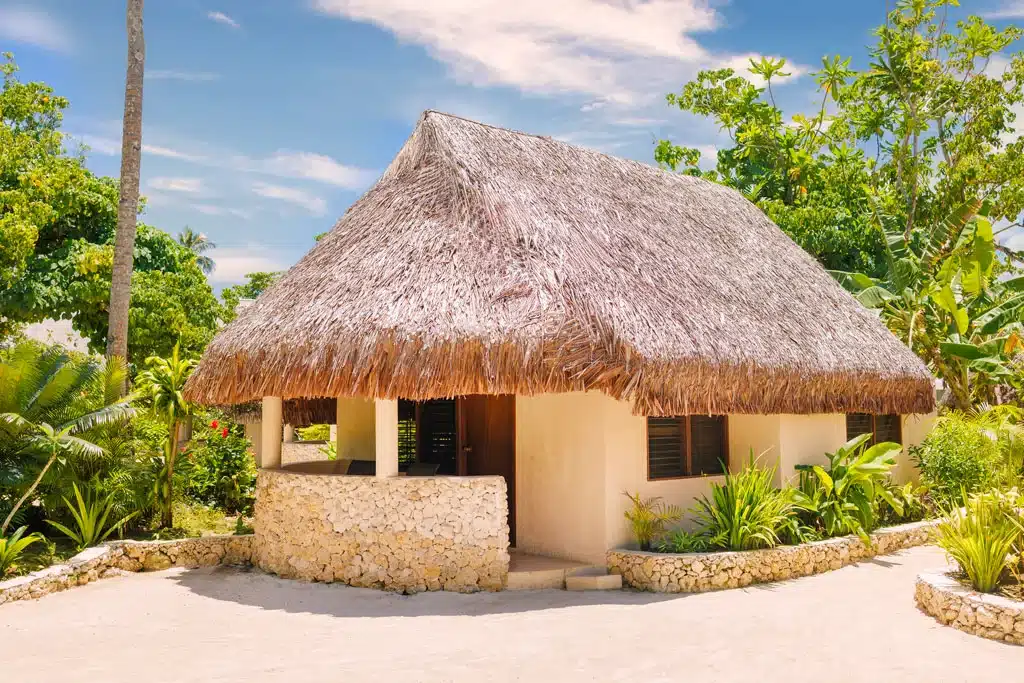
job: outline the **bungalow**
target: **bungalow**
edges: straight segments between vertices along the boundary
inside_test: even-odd
[[[792,477],[794,464],[820,461],[853,434],[869,431],[878,439],[916,443],[927,431],[934,406],[932,378],[924,365],[758,209],[733,189],[555,141],[428,110],[380,180],[354,204],[322,240],[211,343],[186,388],[188,399],[215,405],[260,405],[260,470],[255,517],[256,563],[283,576],[402,590],[503,588],[508,581],[509,550],[602,564],[607,550],[629,543],[626,490],[686,506],[752,452],[779,462],[779,479]],[[314,418],[335,417],[337,460],[281,467],[282,424]]]

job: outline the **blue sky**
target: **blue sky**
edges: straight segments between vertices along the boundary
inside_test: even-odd
[[[175,234],[186,224],[217,242],[215,287],[241,281],[246,271],[283,269],[295,262],[374,180],[400,148],[423,110],[432,108],[548,136],[651,163],[654,140],[663,137],[700,148],[711,156],[719,139],[714,125],[669,109],[662,98],[705,67],[744,64],[749,55],[785,56],[795,74],[776,94],[790,112],[809,109],[815,87],[808,74],[826,53],[864,57],[871,29],[884,19],[885,0],[733,0],[729,2],[682,0],[146,0],[146,69],[142,190],[150,202],[143,220]],[[24,79],[46,81],[72,102],[64,126],[77,142],[89,146],[88,163],[99,174],[117,175],[125,57],[124,0],[0,0],[0,51],[14,51]],[[962,0],[965,12],[985,14],[998,21],[1024,20],[1024,0]]]

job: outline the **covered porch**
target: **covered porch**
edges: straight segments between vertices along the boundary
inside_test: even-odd
[[[262,568],[286,577],[335,582],[407,592],[426,590],[500,590],[508,584],[510,536],[514,527],[515,439],[514,396],[469,396],[443,401],[412,402],[382,399],[338,398],[335,413],[337,459],[282,464],[285,403],[280,397],[264,397],[254,445],[260,469],[255,513],[256,563]]]

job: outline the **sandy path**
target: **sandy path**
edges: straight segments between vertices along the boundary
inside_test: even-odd
[[[285,581],[255,572],[228,570],[174,570],[109,579],[37,600],[0,606],[0,659],[3,681],[61,682],[304,681],[558,681],[751,681],[922,682],[1007,680],[1024,669],[1024,649],[983,640],[941,626],[915,609],[912,596],[916,572],[945,565],[936,548],[919,548],[826,574],[768,586],[675,598],[625,592],[583,594],[551,591],[466,595],[435,593],[405,597],[368,590]]]

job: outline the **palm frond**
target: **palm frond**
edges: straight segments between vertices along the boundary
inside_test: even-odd
[[[99,409],[78,417],[71,421],[61,426],[61,430],[68,429],[70,434],[79,434],[99,426],[128,422],[135,414],[135,410],[130,402],[122,401]]]

